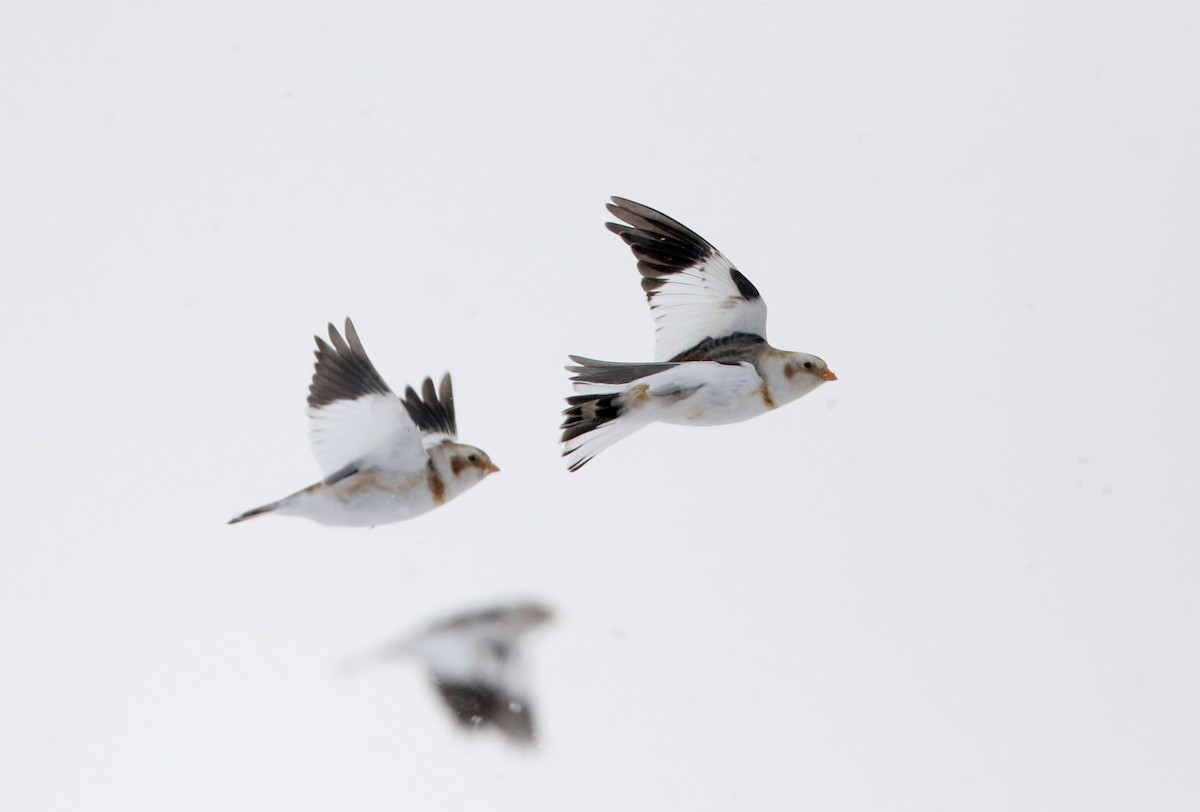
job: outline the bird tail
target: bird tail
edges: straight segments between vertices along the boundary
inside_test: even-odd
[[[625,391],[642,379],[670,370],[678,364],[670,362],[610,362],[574,355],[569,355],[576,364],[565,368],[572,373],[571,381],[576,392],[583,394],[617,393]]]
[[[626,410],[626,392],[611,392],[600,394],[586,394],[567,397],[568,408],[563,412],[565,419],[560,427],[562,431],[563,455],[567,459],[570,471],[576,471],[601,451],[650,422],[637,419],[637,414]]]
[[[280,502],[274,502],[247,511],[229,520],[228,524],[233,524],[241,522],[259,515],[265,514],[274,511],[280,504]]]
[[[367,668],[374,666],[386,661],[411,654],[413,651],[412,640],[401,640],[344,658],[337,666],[337,672],[343,676],[352,676]]]

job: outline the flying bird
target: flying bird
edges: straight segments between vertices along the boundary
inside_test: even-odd
[[[570,471],[578,470],[599,452],[645,425],[656,422],[690,425],[718,425],[746,420],[794,401],[836,377],[823,359],[811,354],[778,350],[766,342],[766,306],[756,286],[710,243],[682,224],[655,209],[615,196],[607,211],[623,222],[605,224],[632,248],[657,331],[654,362],[612,362],[571,355],[574,366],[567,366],[576,395],[568,397],[561,437]]]
[[[410,385],[401,400],[393,393],[370,361],[350,319],[346,318],[344,339],[332,324],[328,325],[330,344],[317,337],[316,363],[308,395],[309,437],[311,449],[324,476],[323,480],[280,500],[248,511],[230,520],[230,524],[268,513],[304,517],[328,526],[371,526],[406,520],[439,507],[499,470],[481,449],[456,442],[457,428],[450,374],[445,374],[436,390],[431,378],[426,378],[420,396]]]
[[[435,689],[457,723],[466,730],[476,731],[492,727],[518,745],[532,745],[537,736],[520,642],[524,634],[552,619],[553,611],[538,603],[522,602],[457,614],[434,623],[418,633],[348,661],[343,668],[348,672],[378,661],[397,657],[416,656],[425,662]]]

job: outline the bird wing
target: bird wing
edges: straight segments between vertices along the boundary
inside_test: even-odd
[[[506,693],[498,686],[484,682],[463,682],[443,681],[434,677],[434,683],[445,705],[450,709],[456,720],[462,727],[474,730],[491,724],[510,737],[515,744],[526,745],[532,744],[535,734],[531,707],[526,700]]]
[[[528,699],[528,681],[519,647],[498,630],[479,628],[461,632],[459,659],[449,656],[429,659],[431,674],[442,698],[461,724],[468,727],[494,725],[516,742],[527,744],[532,741],[534,730],[531,705]]]
[[[456,615],[434,624],[413,645],[425,659],[434,682],[444,702],[454,714],[459,723],[471,729],[492,724],[520,745],[533,742],[535,728],[529,694],[529,681],[519,640],[521,633],[549,619],[549,611],[536,604],[516,604]]]
[[[428,457],[422,442],[421,431],[404,405],[386,384],[369,359],[351,321],[346,319],[344,340],[333,325],[329,325],[330,344],[316,336],[316,361],[308,398],[309,436],[311,449],[327,481],[334,481],[361,468],[376,466],[397,471],[416,471],[426,464]]]
[[[445,373],[439,387],[436,391],[431,378],[426,378],[420,395],[410,386],[406,388],[405,396],[402,402],[406,411],[421,432],[423,445],[427,448],[445,441],[454,441],[457,437],[456,419],[451,378],[450,373]]]
[[[766,305],[755,286],[712,245],[682,224],[654,209],[619,197],[614,197],[607,210],[625,223],[607,223],[607,227],[627,243],[635,255],[656,327],[656,361],[665,362],[687,354],[702,342],[737,335],[766,339]]]

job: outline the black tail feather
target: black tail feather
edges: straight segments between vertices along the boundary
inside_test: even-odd
[[[618,418],[623,411],[618,399],[622,393],[608,393],[606,394],[590,394],[567,397],[568,408],[563,412],[565,419],[560,427],[563,431],[561,441],[565,443],[600,427]]]
[[[571,380],[575,382],[608,385],[627,384],[671,369],[678,364],[667,362],[611,362],[592,359],[581,356],[571,355],[571,359],[576,365],[565,367],[569,372],[573,373]]]

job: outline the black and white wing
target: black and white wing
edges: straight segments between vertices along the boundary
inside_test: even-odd
[[[494,660],[494,673],[486,674],[479,671],[468,675],[439,673],[436,669],[432,671],[434,686],[459,725],[472,731],[494,726],[516,744],[529,745],[533,743],[536,733],[532,709],[525,690],[522,665],[517,651],[511,651],[500,655],[483,655]],[[476,655],[477,668],[483,665],[481,656]]]
[[[520,639],[525,632],[549,620],[552,612],[538,603],[519,603],[456,615],[431,626],[413,647],[427,660],[436,690],[461,726],[475,730],[490,726],[498,729],[517,744],[530,745],[535,737],[535,724],[529,696],[529,680],[523,660]]]
[[[421,432],[405,407],[383,380],[367,356],[351,320],[346,319],[344,340],[333,325],[329,325],[330,344],[317,337],[316,363],[308,395],[309,437],[311,449],[327,481],[334,481],[362,468],[376,466],[399,472],[419,471],[426,463],[428,456],[422,443]]]
[[[652,208],[615,196],[607,209],[624,223],[607,223],[607,227],[623,239],[633,250],[656,325],[656,361],[683,360],[701,344],[731,337],[766,340],[766,305],[755,286],[706,240],[680,223]]]
[[[450,373],[445,373],[439,387],[436,391],[432,379],[426,377],[420,395],[410,386],[406,388],[403,406],[421,431],[423,446],[427,448],[445,441],[454,441],[457,437],[456,421],[451,378]]]

